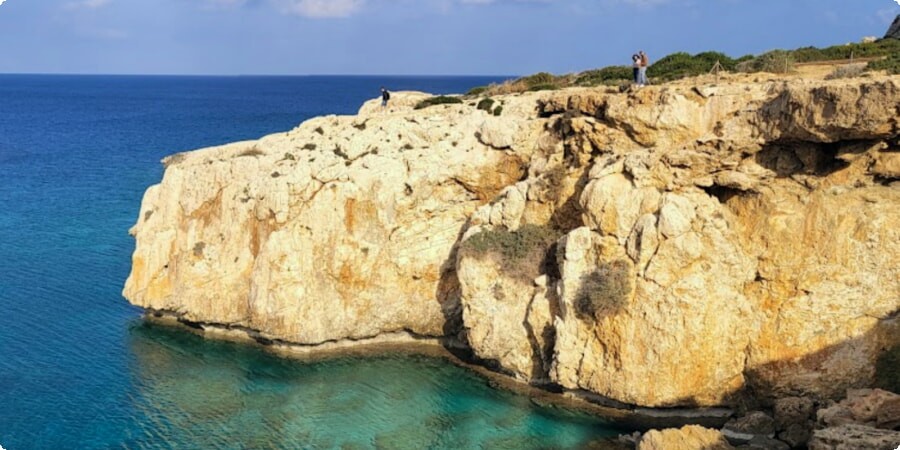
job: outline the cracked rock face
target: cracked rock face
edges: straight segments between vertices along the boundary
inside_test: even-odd
[[[125,286],[125,296],[138,306],[175,312],[191,321],[233,325],[259,330],[262,335],[305,345],[347,338],[358,339],[401,330],[425,336],[444,336],[448,317],[458,308],[454,261],[449,257],[468,217],[481,205],[521,177],[529,155],[501,153],[479,143],[471,131],[488,117],[466,110],[465,116],[450,108],[405,115],[373,113],[369,116],[315,118],[289,132],[268,136],[260,140],[169,156],[163,182],[147,190],[138,222],[131,231],[137,239],[132,272]],[[403,95],[393,95],[398,105],[402,105]]]
[[[246,142],[170,156],[162,183],[147,190],[134,233],[138,244],[124,295],[136,306],[173,312],[187,320],[245,327],[266,337],[305,345],[402,331],[421,336],[461,336],[479,359],[524,381],[547,382],[629,404],[658,407],[723,405],[748,389],[764,398],[806,395],[833,397],[871,382],[878,354],[900,341],[900,188],[896,156],[900,153],[900,78],[871,77],[831,81],[723,82],[714,87],[677,84],[624,92],[580,88],[498,97],[504,108],[499,118],[476,109],[477,97],[456,105],[413,110],[423,93],[395,93],[387,112],[376,101],[365,104],[358,116],[313,118],[292,131]]]

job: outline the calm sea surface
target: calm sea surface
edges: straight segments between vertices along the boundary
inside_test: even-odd
[[[119,292],[128,273],[134,242],[126,232],[136,219],[143,190],[162,179],[161,157],[171,153],[288,130],[307,118],[324,114],[354,114],[365,99],[377,97],[379,86],[444,93],[460,92],[498,79],[454,77],[164,77],[0,75],[0,443],[5,449],[184,448],[254,449],[259,448],[575,448],[612,432],[597,420],[570,412],[536,406],[526,398],[489,388],[483,379],[438,359],[415,356],[348,358],[306,363],[278,358],[252,347],[204,340],[183,331],[142,323],[139,310],[128,305]]]

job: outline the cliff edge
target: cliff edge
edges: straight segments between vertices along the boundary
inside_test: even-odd
[[[204,327],[213,326],[251,335],[258,340],[313,347],[393,336],[409,340],[444,338],[471,349],[482,363],[527,382],[553,384],[583,396],[649,407],[730,405],[746,393],[766,399],[797,395],[837,399],[847,388],[871,386],[878,356],[900,342],[900,77],[873,76],[842,80],[725,80],[717,84],[679,83],[625,92],[610,88],[579,88],[493,97],[502,110],[478,108],[480,99],[413,110],[422,93],[396,93],[389,112],[367,103],[356,116],[315,117],[290,131],[250,141],[169,156],[162,183],[147,189],[133,233],[137,243],[124,296],[135,305]]]

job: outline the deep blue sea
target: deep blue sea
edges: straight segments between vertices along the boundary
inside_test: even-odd
[[[557,409],[539,407],[526,398],[490,388],[484,379],[439,359],[401,355],[302,362],[275,357],[255,347],[205,340],[184,331],[143,323],[139,311],[120,297],[134,243],[126,231],[136,220],[143,191],[162,178],[160,159],[168,154],[288,130],[307,118],[324,114],[352,114],[383,85],[393,90],[421,90],[439,93],[463,92],[498,78],[450,77],[169,77],[0,75],[0,444],[5,450],[138,448],[233,449],[303,448],[386,449],[468,448],[575,448],[612,432],[597,419]]]

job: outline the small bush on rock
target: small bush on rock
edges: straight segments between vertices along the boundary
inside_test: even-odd
[[[521,78],[519,81],[524,83],[530,88],[541,85],[551,84],[555,83],[557,77],[552,74],[545,72],[542,72],[535,74]]]
[[[460,104],[464,102],[459,97],[445,96],[436,96],[420,101],[415,107],[417,110],[426,108],[432,106],[444,104]]]
[[[622,81],[629,81],[633,79],[633,71],[632,67],[624,66],[610,66],[604,68],[582,72],[576,79],[575,84],[579,86],[592,86],[613,84]]]
[[[493,99],[488,97],[481,100],[477,105],[477,109],[489,112],[491,111],[495,102]]]
[[[889,56],[882,60],[872,61],[868,63],[866,70],[871,71],[878,71],[883,70],[892,75],[896,75],[900,74],[900,50],[897,51],[899,52]],[[896,41],[900,43],[900,40]]]
[[[527,224],[514,231],[510,231],[502,229],[486,230],[474,235],[463,243],[461,251],[476,257],[495,255],[500,257],[503,271],[518,279],[531,280],[541,273],[549,273],[553,268],[547,266],[555,264],[554,251],[556,242],[560,235],[559,231],[547,226]]]
[[[559,85],[552,83],[546,83],[542,84],[538,84],[530,87],[526,90],[530,92],[548,90],[556,90],[561,89]]]
[[[748,72],[790,73],[795,69],[796,60],[792,52],[781,50],[773,50],[757,57],[740,63],[736,65],[737,71]]]
[[[266,154],[255,146],[253,146],[237,154],[237,157],[245,157],[250,156],[254,157],[264,155]]]
[[[857,77],[863,74],[866,68],[866,64],[855,64],[851,65],[848,65],[836,67],[833,72],[825,77],[826,80],[839,79]]]
[[[629,264],[623,260],[602,263],[595,271],[583,276],[581,286],[574,301],[577,316],[584,321],[594,322],[602,318],[616,313],[623,308],[631,293],[630,272]]]

